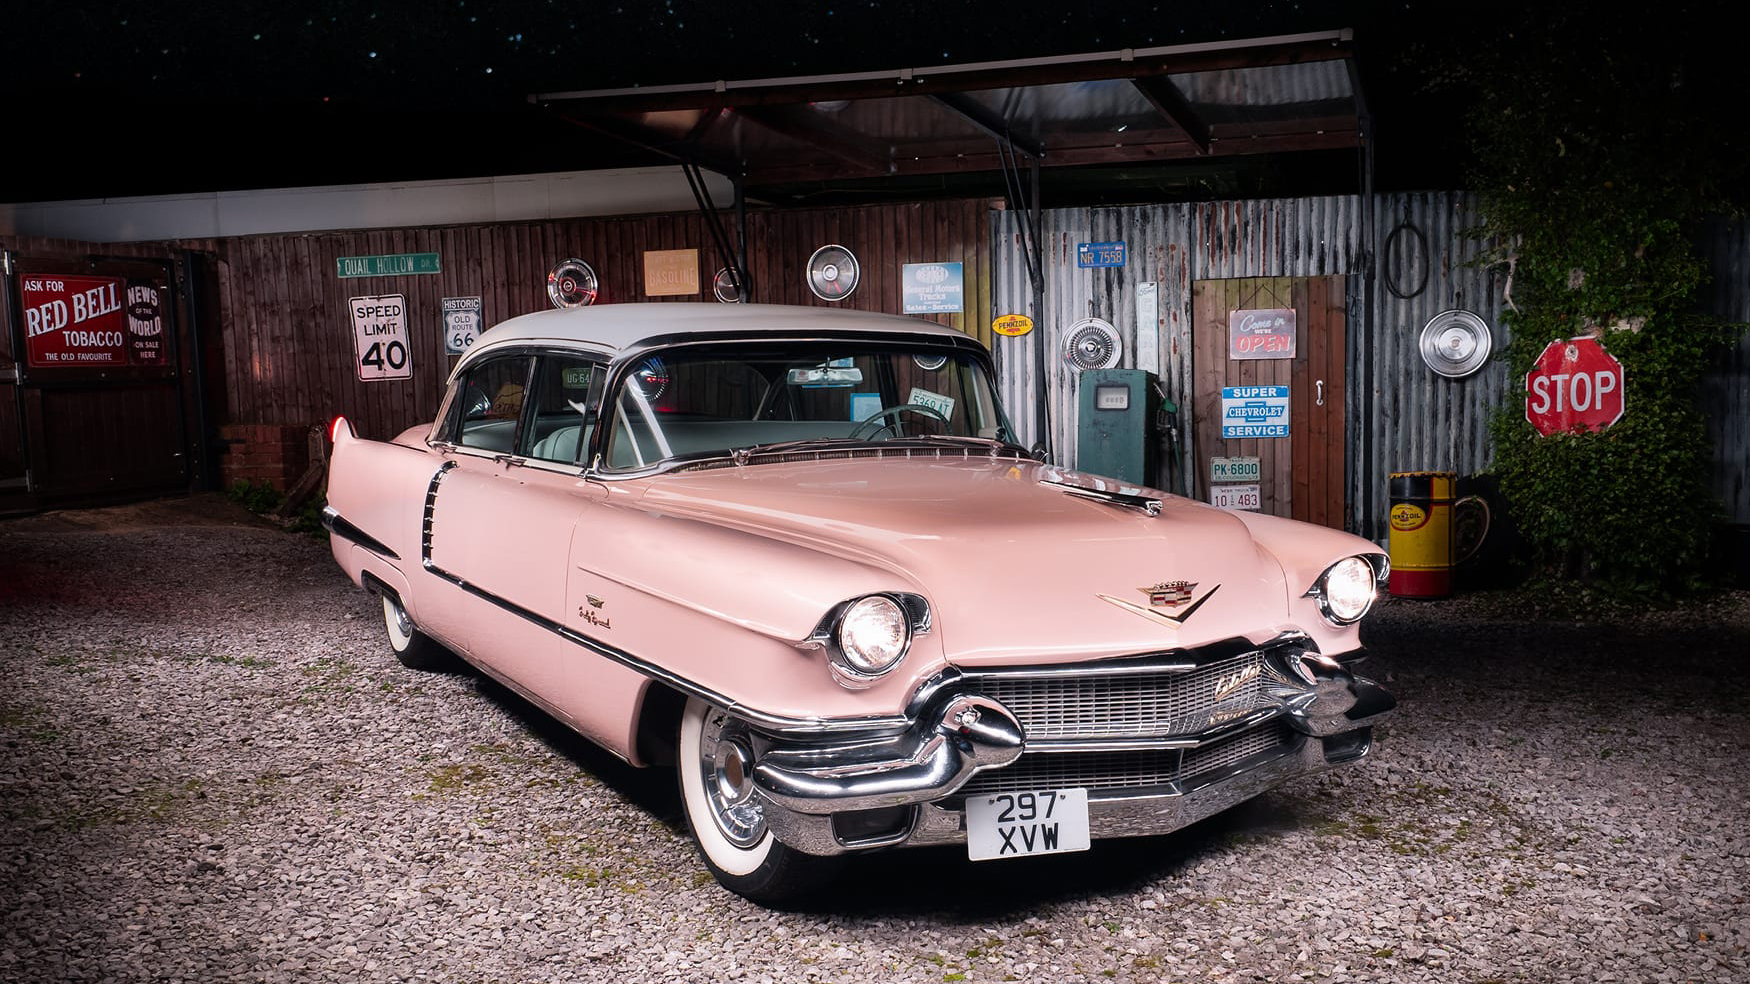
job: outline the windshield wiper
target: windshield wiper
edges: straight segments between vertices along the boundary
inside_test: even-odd
[[[1010,450],[1022,457],[1030,457],[1029,453],[1022,447],[1009,441],[998,439],[958,435],[917,435],[890,439],[885,444],[902,443],[944,444],[958,447],[969,444],[989,448],[993,456],[999,451]]]

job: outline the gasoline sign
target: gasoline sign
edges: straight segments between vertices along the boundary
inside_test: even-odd
[[[1034,330],[1034,322],[1028,316],[1019,314],[1002,315],[993,320],[991,328],[995,333],[1011,337],[1024,335]]]
[[[353,297],[349,299],[349,309],[355,332],[355,348],[359,380],[366,381],[404,379],[411,378],[411,363],[406,304],[404,294]]]
[[[1526,418],[1541,435],[1572,431],[1580,432],[1601,430],[1619,421],[1625,411],[1625,377],[1621,364],[1606,351],[1599,339],[1588,336],[1551,342],[1543,351],[1526,377]]]

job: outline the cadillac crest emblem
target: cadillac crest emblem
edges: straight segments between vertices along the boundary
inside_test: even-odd
[[[1175,607],[1189,602],[1198,584],[1181,580],[1156,584],[1151,587],[1144,587],[1136,589],[1148,596],[1150,605],[1156,607]]]

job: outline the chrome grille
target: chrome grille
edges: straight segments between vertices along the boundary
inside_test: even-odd
[[[1236,764],[1249,758],[1279,749],[1292,743],[1295,732],[1284,722],[1278,720],[1196,748],[1185,750],[1180,776],[1181,781],[1190,781]]]
[[[1025,753],[1010,766],[976,774],[961,791],[964,796],[1032,790],[1082,788],[1092,790],[1141,788],[1192,782],[1256,756],[1284,752],[1295,746],[1296,734],[1284,721],[1274,720],[1196,749],[1085,753]]]
[[[1256,650],[1179,673],[1124,673],[1094,676],[1004,677],[997,673],[976,682],[977,689],[1012,711],[1029,740],[1099,738],[1135,738],[1191,734],[1209,729],[1211,714],[1246,710],[1258,705],[1264,669],[1264,654]]]

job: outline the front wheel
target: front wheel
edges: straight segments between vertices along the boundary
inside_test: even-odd
[[[752,788],[753,747],[745,728],[727,713],[697,698],[689,699],[680,723],[677,750],[680,790],[687,821],[705,863],[720,884],[731,891],[756,902],[780,902],[804,896],[824,882],[836,867],[834,859],[808,855],[780,843],[766,826],[762,804]]]

